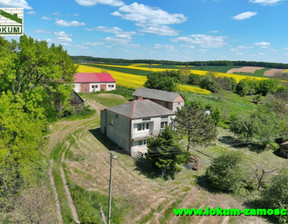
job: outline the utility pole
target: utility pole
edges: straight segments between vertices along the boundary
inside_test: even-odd
[[[111,193],[112,187],[112,163],[113,159],[117,159],[117,156],[114,155],[110,152],[109,151],[110,155],[110,172],[109,187],[109,197],[108,212],[108,224],[110,224],[111,214],[111,201],[112,197]]]

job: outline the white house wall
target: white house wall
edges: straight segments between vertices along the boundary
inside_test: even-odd
[[[73,88],[76,93],[80,93],[81,91],[81,87],[80,83],[74,83],[74,87]]]
[[[106,87],[106,91],[109,91],[116,90],[116,83],[107,83]],[[113,85],[113,87],[108,87],[112,85]]]
[[[106,91],[111,91],[116,89],[116,83],[89,83],[89,92],[95,92],[100,91],[100,85],[105,85],[106,87]],[[74,83],[74,87],[73,88],[76,93],[82,92],[81,91],[81,83]],[[97,86],[97,88],[92,88],[92,86]]]
[[[106,111],[107,115],[106,125],[107,123],[106,130],[106,136],[111,139],[111,140],[129,153],[129,139],[130,123],[130,119],[120,115],[118,115],[110,111]],[[110,124],[110,118],[114,119],[113,120],[113,124],[114,125]]]
[[[89,92],[93,92],[100,91],[100,84],[98,83],[90,83],[89,86]],[[97,88],[92,88],[92,86],[97,86]]]
[[[131,137],[132,141],[131,146],[131,156],[136,156],[138,152],[145,153],[147,153],[147,145],[138,145],[138,141],[146,138],[147,139],[150,137],[155,136],[155,137],[160,133],[161,129],[161,122],[163,122],[167,121],[168,125],[170,125],[175,117],[175,115],[166,118],[156,117],[150,118],[150,120],[136,119],[131,121]],[[149,123],[149,132],[148,130],[144,130],[138,131],[137,128],[139,123]]]
[[[177,108],[181,109],[184,105],[186,103],[182,102],[174,102],[173,105],[173,109],[172,109],[175,113],[177,110]]]

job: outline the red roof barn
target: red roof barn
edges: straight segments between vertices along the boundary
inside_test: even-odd
[[[79,92],[86,93],[94,92],[102,90],[107,91],[115,90],[116,88],[116,82],[114,78],[108,73],[77,73],[74,77],[74,88],[75,92]]]

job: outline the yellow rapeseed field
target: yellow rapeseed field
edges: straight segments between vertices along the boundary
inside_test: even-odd
[[[237,83],[241,80],[244,79],[248,78],[260,80],[264,79],[268,79],[269,78],[260,77],[256,77],[240,75],[231,74],[218,72],[213,72],[217,78],[218,77],[221,76],[232,77],[236,79]],[[103,64],[99,64],[101,67],[101,65],[105,66],[123,68],[127,68],[141,70],[146,71],[150,71],[150,68],[146,67],[135,67],[130,65],[130,66],[113,65]],[[192,73],[200,75],[206,75],[207,73],[207,71],[199,70],[190,70],[191,72]],[[156,68],[152,68],[152,72],[162,72],[168,70],[179,70],[177,69],[166,69]]]
[[[117,85],[122,86],[127,88],[136,89],[139,87],[143,87],[144,84],[147,79],[147,77],[143,76],[127,74],[125,73],[114,71],[105,69],[105,71],[110,73],[115,80]],[[103,72],[103,69],[89,66],[79,65],[78,72],[89,73],[99,73]]]
[[[145,76],[133,75],[115,71],[105,69],[105,72],[109,72],[116,81],[117,85],[132,89],[136,89],[139,87],[143,87],[145,82],[148,78]],[[205,94],[210,94],[210,91],[197,87],[184,85],[179,85],[180,92],[181,91],[185,91],[194,93]],[[103,69],[89,66],[81,65],[79,65],[78,72],[89,73],[99,73],[103,72]]]
[[[238,83],[240,80],[248,78],[253,79],[261,80],[265,79],[269,79],[268,78],[256,77],[240,75],[231,74],[218,72],[213,72],[213,75],[214,73],[216,77],[231,77],[235,78],[236,82]],[[192,73],[200,75],[206,75],[207,73],[207,71],[197,70],[190,70],[191,72]]]
[[[180,91],[184,91],[189,92],[203,94],[208,94],[212,93],[208,90],[193,86],[181,85],[179,85],[179,87]]]
[[[153,72],[160,72],[168,70],[179,70],[177,69],[169,69],[155,68],[151,67],[153,68],[145,67],[140,67],[130,66],[132,65],[128,66],[114,65],[102,64],[98,64],[96,65],[103,66],[107,66],[117,68],[127,68],[140,70],[145,71],[149,71],[151,70]]]

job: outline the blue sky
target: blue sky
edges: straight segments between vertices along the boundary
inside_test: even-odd
[[[24,7],[24,30],[27,35],[40,40],[45,40],[50,43],[62,44],[70,55],[85,55],[97,57],[123,58],[130,59],[157,59],[182,61],[205,60],[242,60],[276,62],[288,63],[288,32],[287,28],[288,22],[288,0],[164,0],[74,0],[41,0],[0,0],[0,7]]]

